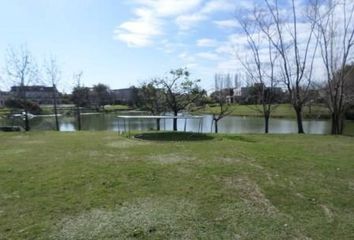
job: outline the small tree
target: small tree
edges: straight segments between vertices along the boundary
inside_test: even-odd
[[[93,91],[96,108],[98,109],[103,106],[111,103],[111,98],[110,89],[107,85],[100,83],[98,84],[93,86]]]
[[[46,79],[48,83],[52,86],[53,90],[52,94],[53,98],[53,108],[55,117],[56,129],[58,131],[60,131],[58,115],[57,103],[58,97],[57,85],[59,82],[61,73],[58,66],[56,59],[52,56],[49,61],[46,62],[44,67],[45,69]]]
[[[29,106],[32,104],[28,104],[26,90],[28,85],[38,80],[38,73],[37,66],[30,52],[24,47],[20,47],[22,48],[16,49],[12,48],[8,49],[6,60],[6,68],[7,74],[14,84],[18,86],[18,91],[15,97],[20,100],[19,103],[23,103],[22,107],[24,111],[25,129],[26,131],[30,131],[30,127],[28,113],[30,111]]]
[[[164,94],[162,90],[157,88],[154,83],[155,83],[155,80],[151,80],[153,81],[147,83],[143,83],[139,89],[137,105],[144,110],[148,111],[153,115],[160,115],[160,114],[165,112],[167,108],[166,103],[166,99]],[[159,131],[160,129],[160,118],[156,119],[157,130]]]
[[[212,99],[217,103],[218,112],[213,114],[212,120],[214,124],[214,129],[215,133],[218,133],[218,122],[225,117],[231,114],[232,110],[229,101],[228,103],[230,97],[231,97],[230,91],[232,92],[233,87],[231,82],[231,78],[230,74],[225,75],[219,74],[215,74],[215,91],[212,95]]]
[[[156,79],[155,83],[158,88],[162,89],[165,96],[168,109],[172,112],[174,116],[178,116],[179,112],[186,109],[189,105],[193,103],[200,97],[203,92],[198,85],[201,80],[190,80],[190,72],[183,68],[180,68],[175,70],[171,70],[169,76],[160,79]],[[176,117],[173,121],[173,130],[177,132],[177,120]]]
[[[73,90],[72,95],[72,100],[76,107],[76,112],[78,125],[78,129],[80,132],[81,128],[81,113],[80,108],[89,104],[89,89],[81,86],[81,80],[83,73],[82,71],[73,76],[76,82],[76,85]]]

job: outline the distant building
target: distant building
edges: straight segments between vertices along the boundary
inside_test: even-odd
[[[60,103],[60,94],[57,90],[52,87],[40,86],[22,86],[24,87],[18,86],[13,86],[10,91],[10,95],[16,97],[18,97],[22,95],[20,94],[25,94],[25,98],[29,101],[36,102],[34,103],[41,104],[53,104],[53,93],[55,92],[57,99],[57,103]]]
[[[242,87],[238,92],[238,96],[234,96],[234,97],[239,100],[237,101],[243,103],[252,104],[257,103],[260,96],[259,95],[263,90],[264,94],[270,94],[272,95],[271,100],[273,102],[281,103],[285,101],[286,101],[285,96],[285,94],[282,88],[278,87],[266,87],[264,84],[260,83],[255,83],[254,85],[246,87]]]
[[[116,89],[111,91],[112,97],[112,99],[114,103],[123,104],[134,104],[137,100],[137,93],[138,89],[133,87],[129,88],[121,89]]]
[[[4,107],[5,105],[5,101],[9,98],[9,94],[8,92],[4,92],[0,91],[0,107]]]
[[[234,93],[234,89],[232,88],[226,88],[219,90],[215,91],[210,94],[210,97],[215,100],[218,101],[219,98],[223,99],[228,103],[233,103],[234,101],[233,97]]]

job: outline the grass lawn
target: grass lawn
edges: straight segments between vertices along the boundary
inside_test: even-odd
[[[31,133],[0,133],[0,239],[157,239],[354,239],[354,137],[342,137],[306,135],[211,135],[199,138],[185,139],[190,141],[169,141],[168,135],[162,135],[166,141],[157,141],[157,134],[141,135],[152,140],[129,139],[112,132],[86,132],[74,133],[35,132]],[[179,140],[184,140],[183,136],[178,135]]]
[[[12,111],[10,109],[6,108],[0,108],[0,117],[6,116]]]
[[[108,112],[117,111],[128,110],[132,110],[130,109],[132,108],[127,105],[106,105],[105,107],[104,105],[104,110]]]
[[[263,115],[256,109],[261,109],[261,106],[251,105],[232,105],[232,111],[233,109],[232,115],[239,116],[249,116],[258,117]],[[310,118],[314,119],[323,118],[330,118],[329,113],[327,108],[323,106],[319,105],[313,105],[310,109],[309,105],[304,107],[303,114],[304,118]],[[293,108],[290,104],[279,104],[272,112],[272,117],[281,118],[296,118],[295,112]],[[205,113],[209,114],[218,113],[219,109],[218,107],[211,107],[207,106],[203,109],[196,112],[199,113]]]

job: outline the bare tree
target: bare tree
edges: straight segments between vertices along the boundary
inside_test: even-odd
[[[253,16],[249,15],[252,19],[246,18],[247,19],[237,18],[247,39],[247,46],[250,53],[249,56],[244,58],[238,57],[247,74],[249,83],[255,91],[257,97],[254,109],[262,114],[264,118],[264,123],[265,133],[269,133],[269,122],[271,113],[278,105],[275,100],[277,87],[276,89],[277,82],[276,75],[277,68],[276,63],[278,55],[275,48],[269,38],[263,34],[256,21],[251,21],[259,16],[259,11],[255,8],[253,12]],[[270,33],[269,25],[267,26],[262,26],[263,30]],[[263,57],[262,53],[267,56],[268,57]]]
[[[20,101],[24,111],[25,130],[28,131],[30,130],[30,127],[28,114],[30,109],[28,104],[26,90],[28,85],[38,80],[38,73],[37,66],[34,59],[28,49],[22,46],[18,49],[13,48],[9,48],[7,52],[6,61],[6,70],[7,74],[17,88],[18,91],[16,96]]]
[[[81,80],[83,73],[81,70],[80,72],[73,75],[74,80],[76,81],[76,85],[73,91],[73,96],[77,96],[75,100],[74,100],[76,107],[76,111],[78,126],[78,130],[81,131],[81,113],[80,109],[83,102],[83,98],[82,94],[80,94],[83,91],[80,91],[82,87],[81,86]],[[79,94],[75,94],[75,91],[79,93]]]
[[[318,43],[314,35],[315,29],[315,22],[309,21],[307,9],[300,9],[295,0],[290,0],[289,10],[280,9],[280,4],[278,0],[264,0],[265,6],[258,11],[254,16],[259,28],[265,35],[279,55],[279,65],[281,69],[283,83],[286,87],[289,93],[290,101],[296,113],[298,129],[298,133],[304,133],[302,118],[303,108],[308,99],[309,91],[312,81],[313,65],[316,54]],[[316,19],[316,15],[312,15]]]
[[[57,103],[58,97],[57,85],[59,82],[61,73],[59,69],[59,67],[55,58],[51,57],[45,64],[44,68],[45,68],[46,79],[48,83],[52,86],[53,92],[52,91],[53,101],[53,108],[55,117],[56,131],[60,131],[58,115]]]
[[[157,87],[162,89],[165,96],[167,105],[169,109],[173,112],[174,116],[177,116],[180,111],[185,110],[188,106],[196,101],[204,92],[199,88],[198,84],[200,80],[189,80],[190,72],[183,68],[178,69],[170,71],[170,75],[165,77],[166,78],[156,79],[155,83]],[[173,130],[177,132],[177,120],[178,119],[174,118],[173,123]]]
[[[230,74],[222,75],[224,74],[215,74],[215,91],[212,95],[213,100],[218,104],[217,109],[218,107],[218,112],[213,114],[212,121],[212,126],[214,123],[214,132],[218,134],[218,122],[225,117],[231,114],[232,113],[232,109],[230,104],[231,100],[232,99],[228,99],[234,94],[231,94],[233,89],[232,83],[231,76]]]
[[[326,87],[328,108],[330,109],[332,124],[331,134],[343,134],[345,112],[354,98],[354,92],[347,91],[350,83],[350,78],[349,76],[353,74],[353,68],[349,67],[348,66],[353,58],[354,34],[354,4],[352,1],[340,0],[324,0],[321,4],[313,5],[313,12],[321,17],[312,19],[317,28],[316,36],[319,42],[321,56],[326,75]]]

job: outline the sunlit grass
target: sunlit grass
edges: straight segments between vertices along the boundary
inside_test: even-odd
[[[129,138],[110,132],[80,132],[74,133],[35,132],[31,133],[0,133],[0,235],[0,239],[283,239],[352,239],[354,235],[354,204],[353,200],[354,186],[354,137],[304,135],[206,135],[210,138],[203,141],[190,141],[183,139],[176,141],[156,141],[159,136],[154,132],[154,141]]]
[[[231,105],[232,113],[231,115],[240,116],[249,116],[258,117],[262,116],[262,110],[261,106],[251,105],[241,105],[235,104]],[[328,110],[325,106],[319,105],[315,105],[311,106],[305,106],[303,110],[303,114],[304,118],[321,119],[330,117]],[[272,117],[281,118],[295,118],[296,116],[294,110],[290,104],[280,104],[275,106],[275,107],[271,114]],[[219,110],[217,106],[211,107],[207,106],[203,109],[198,111],[200,113],[208,113],[212,114],[214,113],[218,113]]]

